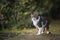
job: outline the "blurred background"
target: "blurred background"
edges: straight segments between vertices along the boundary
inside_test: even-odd
[[[28,28],[34,28],[31,21],[30,14],[35,11],[38,11],[39,14],[43,16],[48,17],[51,21],[55,21],[56,23],[56,19],[58,22],[60,19],[60,0],[0,0],[0,31],[8,29],[7,30],[21,29]],[[55,24],[54,23],[54,25],[55,25]]]
[[[4,39],[8,40],[10,39],[8,38],[14,38],[9,40],[13,40],[20,40],[18,39],[23,40],[38,40],[36,39],[43,40],[56,40],[54,39],[59,40],[60,38],[60,0],[0,0],[0,40],[6,40]],[[49,27],[50,25],[50,30],[52,34],[51,35],[39,36],[32,36],[32,35],[36,34],[37,31],[33,25],[31,19],[30,14],[34,12],[36,12],[37,10],[37,13],[45,17],[49,18],[50,22],[50,23]],[[28,36],[25,34],[33,34],[30,36]],[[22,36],[23,33],[25,36]],[[17,36],[18,35],[20,36]],[[27,37],[28,37],[28,38],[27,39]]]

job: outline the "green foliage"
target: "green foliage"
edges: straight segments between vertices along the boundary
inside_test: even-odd
[[[17,30],[18,28],[24,28],[25,26],[27,28],[31,27],[32,23],[30,18],[30,14],[35,11],[38,11],[39,12],[39,14],[43,14],[44,13],[44,15],[46,14],[44,12],[47,10],[49,12],[50,15],[49,16],[53,15],[51,14],[51,12],[54,13],[54,9],[56,9],[56,6],[58,8],[60,7],[59,4],[60,1],[58,0],[53,1],[53,0],[0,0],[0,15],[3,15],[1,16],[0,20],[1,21],[0,24],[2,29],[8,28],[8,29],[11,29],[15,27]],[[56,12],[57,13],[57,12],[60,13],[59,11]],[[59,9],[57,9],[58,11]],[[59,15],[58,13],[57,15]],[[53,9],[53,10],[52,10]],[[56,10],[55,11],[56,11]],[[54,14],[53,14],[54,15]],[[55,14],[56,15],[56,14]],[[55,16],[54,17],[55,17]]]

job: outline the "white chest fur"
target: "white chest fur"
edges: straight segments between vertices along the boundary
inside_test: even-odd
[[[39,23],[40,17],[39,15],[38,19],[34,18],[32,18],[32,19],[34,26],[37,25],[38,21]]]

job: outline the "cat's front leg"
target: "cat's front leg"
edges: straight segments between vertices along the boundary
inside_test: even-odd
[[[39,35],[42,34],[42,30],[44,29],[40,28],[39,27],[38,33],[35,35]]]

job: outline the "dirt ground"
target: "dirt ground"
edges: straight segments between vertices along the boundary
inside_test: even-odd
[[[22,35],[19,33],[0,33],[0,40],[60,40],[60,35],[52,34],[46,35],[48,34],[37,35],[39,36],[35,35],[31,35],[27,34]]]

